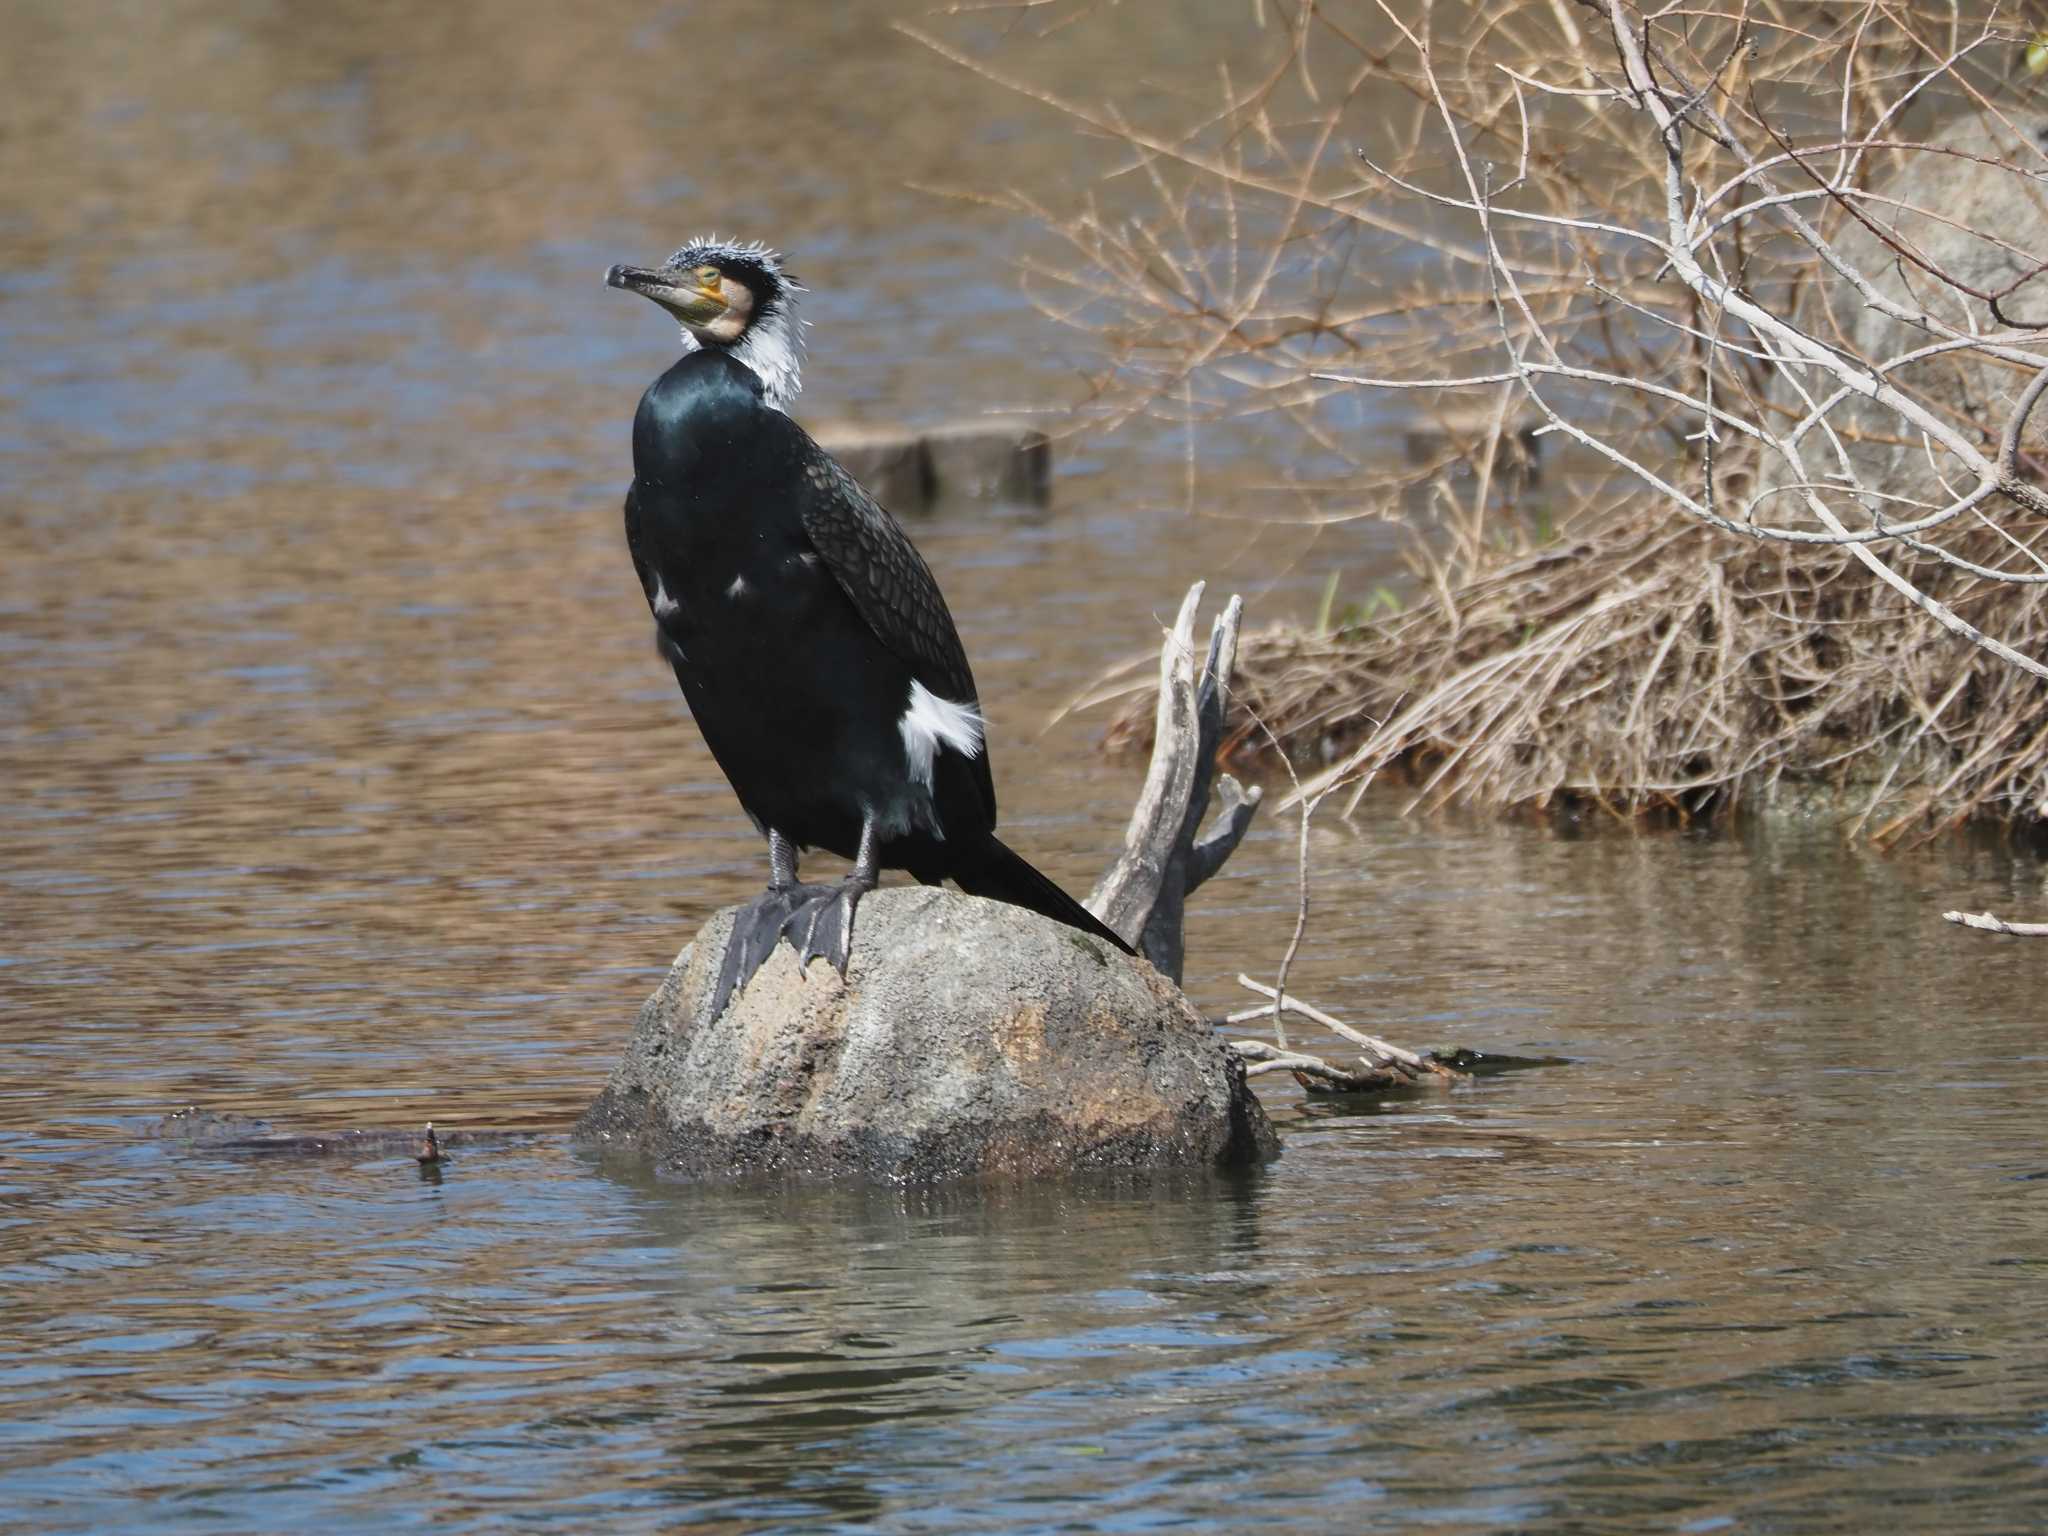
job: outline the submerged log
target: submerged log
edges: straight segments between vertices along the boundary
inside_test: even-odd
[[[424,1167],[451,1161],[457,1151],[523,1145],[539,1138],[541,1131],[462,1126],[437,1131],[431,1121],[422,1129],[383,1128],[300,1131],[280,1129],[268,1120],[201,1110],[193,1106],[164,1116],[147,1127],[148,1137],[206,1151],[295,1156],[410,1156]]]

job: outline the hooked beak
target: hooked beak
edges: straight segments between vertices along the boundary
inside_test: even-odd
[[[686,325],[704,325],[724,314],[729,304],[720,294],[706,290],[686,273],[615,265],[607,272],[606,285],[640,294],[665,309]]]

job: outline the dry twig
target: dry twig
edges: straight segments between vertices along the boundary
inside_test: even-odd
[[[1959,911],[1949,911],[1942,914],[1946,921],[1977,930],[2013,936],[2030,937],[2048,937],[2048,923],[2014,923],[1999,918],[1990,913],[1972,914]]]

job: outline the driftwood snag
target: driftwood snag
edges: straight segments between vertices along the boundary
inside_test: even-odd
[[[1257,785],[1245,790],[1229,775],[1216,776],[1216,761],[1235,666],[1242,615],[1242,601],[1234,595],[1213,625],[1206,658],[1198,675],[1194,663],[1193,633],[1204,585],[1192,586],[1163,648],[1150,769],[1127,833],[1125,850],[1086,903],[1103,921],[1135,941],[1155,967],[1178,982],[1183,974],[1185,897],[1216,871],[1241,841],[1263,797]],[[1252,1076],[1285,1069],[1310,1094],[1359,1094],[1457,1082],[1463,1075],[1435,1059],[1370,1035],[1295,997],[1240,974],[1239,983],[1269,999],[1267,1004],[1228,1015],[1226,1025],[1271,1017],[1279,1038],[1275,1045],[1238,1038],[1227,1043]],[[1352,1066],[1289,1048],[1281,1016],[1297,1013],[1365,1049]],[[1306,815],[1304,811],[1301,876],[1302,896],[1290,959],[1307,920]],[[1215,781],[1220,810],[1206,833],[1196,836]]]
[[[1261,1018],[1274,1018],[1282,1043],[1275,1045],[1240,1039],[1230,1041],[1230,1048],[1248,1063],[1248,1077],[1285,1069],[1311,1095],[1374,1094],[1431,1084],[1442,1088],[1463,1080],[1466,1075],[1433,1053],[1418,1053],[1357,1029],[1324,1010],[1242,973],[1236,978],[1241,986],[1268,999],[1268,1003],[1229,1014],[1224,1022],[1238,1024]],[[1278,1025],[1283,1014],[1290,1012],[1311,1020],[1363,1048],[1364,1053],[1350,1066],[1289,1048]]]
[[[1131,940],[1161,973],[1178,983],[1183,977],[1186,897],[1217,871],[1241,841],[1263,796],[1259,786],[1245,788],[1227,773],[1217,780],[1216,761],[1242,617],[1242,599],[1234,595],[1213,624],[1205,660],[1197,674],[1193,636],[1205,583],[1192,585],[1163,647],[1152,759],[1119,856],[1084,904],[1107,924]],[[1208,832],[1197,836],[1214,784],[1221,807]]]

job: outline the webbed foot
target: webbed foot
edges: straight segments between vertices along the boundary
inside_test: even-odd
[[[770,887],[735,914],[732,932],[727,941],[708,1017],[716,1020],[736,993],[743,991],[785,933],[794,915],[816,900],[836,894],[835,886],[807,886],[793,882]]]
[[[812,959],[826,959],[844,980],[848,968],[856,908],[862,896],[874,888],[875,881],[854,873],[834,886],[805,888],[809,894],[789,915],[780,929],[798,953],[800,970],[806,972]]]

